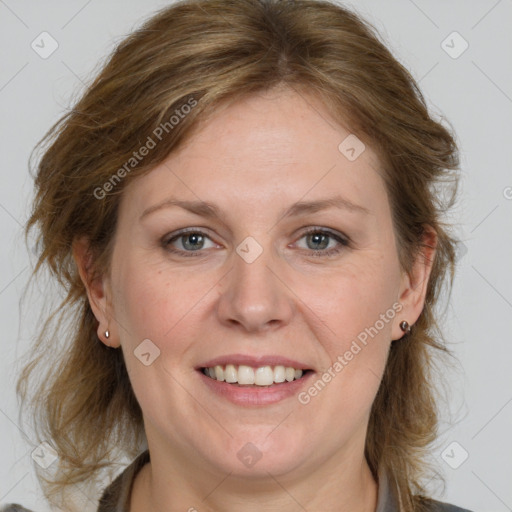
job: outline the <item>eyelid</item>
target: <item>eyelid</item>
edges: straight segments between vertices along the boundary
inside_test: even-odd
[[[306,252],[308,256],[328,258],[337,256],[341,252],[351,246],[351,239],[343,233],[326,227],[318,226],[311,226],[300,232],[299,238],[298,236],[297,241],[310,234],[314,234],[318,233],[327,235],[332,239],[336,241],[338,245],[330,249],[324,250],[313,250],[301,249]]]
[[[174,231],[165,235],[161,239],[161,245],[168,251],[172,253],[187,253],[190,255],[196,254],[199,255],[205,250],[189,251],[184,251],[180,249],[174,249],[172,250],[168,248],[171,241],[179,240],[180,238],[189,234],[198,234],[204,237],[209,239],[213,244],[220,245],[210,236],[208,228],[198,227],[187,227],[189,228],[184,228],[177,231]]]
[[[308,234],[313,233],[318,233],[318,232],[327,234],[333,237],[342,239],[344,242],[349,243],[351,239],[343,233],[337,230],[326,227],[320,226],[310,226],[304,229],[301,233],[300,238]]]
[[[307,226],[309,227],[303,228],[293,244],[310,234],[324,234],[337,242],[337,246],[324,250],[321,249],[313,250],[298,248],[308,256],[325,258],[334,257],[347,248],[351,247],[351,239],[343,233],[327,227],[321,226]],[[198,234],[205,238],[207,238],[213,243],[218,245],[209,233],[209,229],[201,227],[188,227],[173,232],[166,235],[161,239],[161,244],[164,249],[170,253],[187,257],[191,256],[200,257],[205,255],[206,250],[202,248],[195,251],[189,251],[171,248],[170,242],[177,240],[190,233],[194,234]]]
[[[191,233],[195,233],[208,236],[211,239],[208,228],[200,227],[187,227],[179,230],[168,233],[161,239],[164,241],[169,241],[174,238],[178,238],[181,236]]]

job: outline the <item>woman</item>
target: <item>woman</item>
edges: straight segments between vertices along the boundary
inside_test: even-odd
[[[41,332],[33,359],[19,380],[19,394],[28,398],[36,367],[49,362],[46,377],[32,389],[43,458],[51,449],[57,459],[39,472],[48,500],[66,510],[82,510],[70,494],[75,485],[99,481],[97,511],[157,511],[308,510],[365,512],[461,511],[455,506],[429,499],[423,486],[428,470],[424,458],[437,430],[432,371],[433,359],[446,352],[433,312],[444,282],[453,279],[455,241],[443,224],[433,185],[454,177],[458,164],[457,149],[450,131],[431,118],[415,82],[378,39],[371,27],[348,10],[324,1],[236,0],[187,0],[165,8],[122,42],[79,102],[48,132],[36,176],[37,195],[26,233],[38,228],[41,251],[35,272],[47,265],[68,293],[58,312],[72,321],[65,341],[59,340],[51,317]],[[136,459],[109,485],[105,470],[125,457]]]

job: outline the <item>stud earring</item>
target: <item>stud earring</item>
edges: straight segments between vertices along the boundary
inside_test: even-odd
[[[401,322],[400,325],[401,330],[407,334],[411,332],[411,327],[408,322],[404,320],[404,321]]]
[[[108,329],[107,329],[104,334],[105,336],[105,338],[109,339],[110,335],[110,333]]]

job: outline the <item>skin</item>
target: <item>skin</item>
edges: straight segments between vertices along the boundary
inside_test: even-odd
[[[148,174],[132,181],[123,191],[110,272],[94,282],[87,273],[86,240],[75,243],[74,254],[95,315],[99,322],[98,335],[105,344],[123,349],[132,385],[142,409],[151,460],[136,477],[131,499],[131,511],[224,511],[299,510],[375,511],[378,487],[364,458],[364,444],[370,411],[384,370],[391,342],[404,336],[398,324],[406,319],[412,326],[422,311],[436,238],[430,233],[429,245],[408,274],[400,268],[389,203],[376,154],[369,147],[352,163],[337,148],[351,131],[335,122],[317,99],[285,88],[258,94],[219,109],[186,143]],[[403,307],[306,406],[295,395],[276,404],[261,406],[237,406],[209,390],[195,368],[209,359],[227,354],[278,355],[305,362],[316,372],[314,381],[348,350],[358,334],[374,324],[395,303]],[[186,227],[200,228],[207,236],[197,258],[173,254],[161,243],[164,237]],[[295,202],[332,198],[336,193],[367,209],[368,213],[332,208],[283,219],[281,211]],[[154,211],[140,220],[142,212],[172,196],[181,200],[201,200],[216,204],[222,211],[221,219],[202,217],[175,206]],[[326,229],[351,239],[347,247],[328,237],[324,251],[339,247],[339,254],[314,256],[314,242],[303,233],[308,226]],[[133,354],[143,339],[149,339],[160,349],[160,356],[146,367]],[[250,264],[235,252],[238,245],[251,235],[264,251]],[[256,446],[262,457],[252,468],[242,464],[236,453],[249,442]],[[182,243],[198,244],[189,238],[175,239],[170,248],[187,251]]]

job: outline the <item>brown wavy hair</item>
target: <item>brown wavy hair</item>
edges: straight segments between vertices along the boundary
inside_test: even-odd
[[[94,270],[98,275],[108,272],[120,197],[129,181],[151,170],[194,133],[196,126],[222,105],[277,86],[317,95],[331,115],[379,153],[390,202],[401,266],[406,272],[421,249],[426,226],[431,226],[437,233],[438,243],[423,310],[411,333],[392,344],[383,379],[372,408],[364,453],[375,477],[381,464],[396,480],[402,512],[420,511],[427,500],[422,483],[430,467],[426,456],[438,429],[438,404],[434,384],[434,372],[439,355],[450,354],[438,325],[436,305],[445,285],[451,290],[454,274],[456,240],[443,220],[443,211],[454,203],[443,204],[436,184],[448,181],[457,185],[458,152],[452,131],[430,115],[425,100],[411,75],[390,53],[373,27],[353,12],[324,0],[181,0],[156,13],[120,43],[76,103],[45,135],[35,148],[38,158],[34,173],[36,195],[26,229],[27,238],[36,230],[38,252],[33,277],[48,268],[50,279],[60,287],[62,300],[45,319],[16,387],[40,440],[48,440],[60,455],[52,474],[39,475],[48,500],[55,502],[65,489],[94,479],[123,456],[133,457],[145,440],[141,410],[133,393],[121,351],[108,348],[97,338],[97,324],[72,255],[72,242],[84,236],[89,242]],[[133,162],[134,154],[164,122],[163,136],[145,157]],[[179,123],[173,124],[168,120],[181,112]]]

